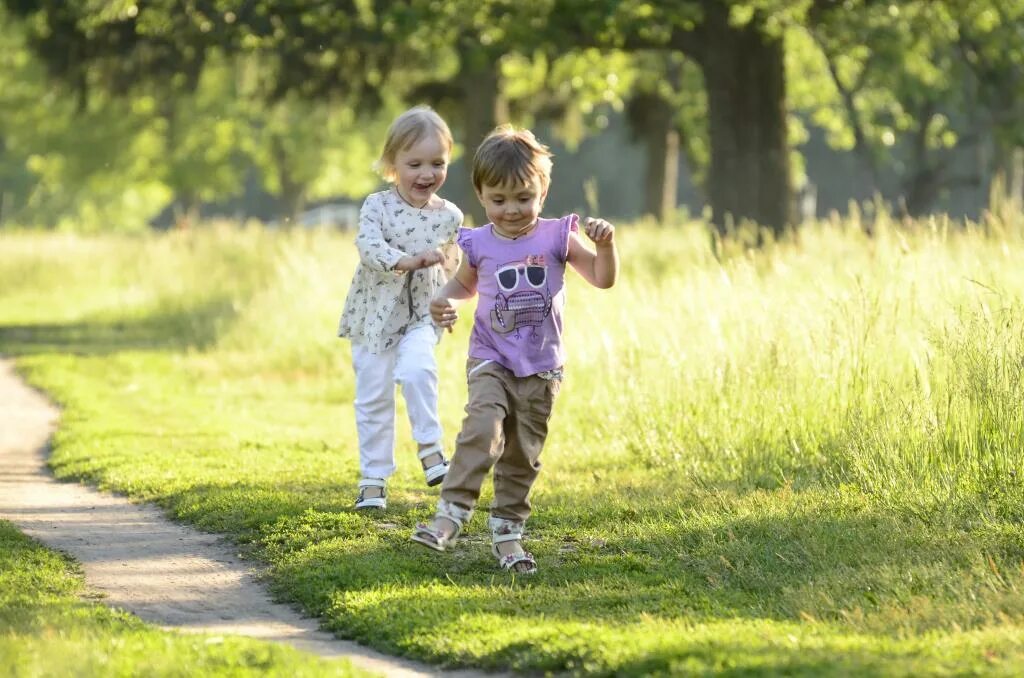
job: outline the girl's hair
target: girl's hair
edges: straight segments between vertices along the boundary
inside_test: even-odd
[[[477,148],[474,158],[472,172],[472,181],[477,193],[485,186],[496,186],[511,181],[525,185],[534,177],[539,178],[542,190],[546,190],[549,185],[552,166],[552,154],[546,145],[541,144],[531,131],[503,124],[491,132]]]
[[[447,124],[430,106],[421,105],[410,109],[398,116],[390,125],[380,158],[374,164],[375,169],[388,181],[396,180],[395,161],[398,153],[409,148],[431,133],[436,133],[450,155],[453,145],[453,137]]]

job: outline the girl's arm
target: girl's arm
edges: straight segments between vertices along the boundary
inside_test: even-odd
[[[403,251],[393,247],[387,242],[383,234],[383,206],[378,197],[370,196],[364,202],[360,211],[358,234],[356,238],[356,245],[362,263],[372,270],[379,272],[402,272],[414,270],[443,262],[445,257],[440,250],[430,250],[414,255],[408,255]]]
[[[471,298],[476,294],[478,277],[476,268],[470,265],[467,257],[463,257],[455,274],[435,295],[430,304],[430,311],[433,321],[441,327],[450,329],[459,318],[453,302],[466,300]]]
[[[390,246],[385,239],[383,233],[383,206],[378,196],[371,195],[364,202],[360,211],[358,232],[355,242],[362,263],[372,270],[383,273],[393,271],[400,260],[405,257],[406,253]]]
[[[447,280],[452,279],[458,270],[461,260],[461,251],[456,243],[451,242],[444,245],[440,248],[444,256],[444,260],[442,266]]]
[[[570,232],[567,261],[583,278],[596,287],[606,289],[613,286],[617,278],[619,265],[617,250],[614,240],[614,226],[601,219],[586,218],[584,232],[595,245],[596,253],[587,247],[577,233]]]

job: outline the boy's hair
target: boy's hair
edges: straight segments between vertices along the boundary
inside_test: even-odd
[[[390,125],[381,155],[374,165],[375,169],[388,181],[396,180],[395,161],[398,153],[411,147],[432,132],[436,132],[450,154],[453,146],[453,138],[447,123],[429,106],[422,105],[411,108],[400,115]]]
[[[497,186],[510,181],[526,185],[534,177],[539,178],[542,190],[546,190],[549,185],[552,166],[552,154],[547,146],[539,142],[531,131],[514,127],[510,125],[502,125],[493,130],[484,140],[477,149],[474,157],[472,171],[472,181],[477,193],[481,192],[484,186]]]

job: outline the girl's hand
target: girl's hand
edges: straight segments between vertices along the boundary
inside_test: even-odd
[[[431,300],[429,308],[433,322],[439,326],[446,329],[451,333],[454,325],[458,318],[457,312],[450,299],[446,297],[436,297]]]
[[[417,268],[426,268],[438,264],[443,264],[445,260],[445,253],[439,248],[428,250],[416,255],[418,262]]]
[[[606,246],[612,244],[614,240],[614,233],[615,229],[613,225],[602,219],[588,218],[585,219],[584,231],[589,239],[599,246]]]
[[[439,247],[434,249],[425,251],[415,255],[408,255],[401,258],[394,267],[395,270],[404,272],[417,270],[438,264],[442,264],[445,260],[445,256],[443,252]]]

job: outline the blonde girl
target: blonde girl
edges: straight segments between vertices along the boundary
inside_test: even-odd
[[[422,106],[405,111],[391,124],[377,167],[390,186],[367,197],[362,205],[356,244],[360,256],[347,297],[337,334],[351,341],[355,386],[354,408],[359,442],[360,477],[355,509],[386,508],[386,481],[395,471],[395,385],[401,389],[427,485],[433,486],[443,482],[448,469],[437,410],[437,372],[434,349],[441,331],[432,321],[429,306],[431,298],[458,264],[458,251],[453,244],[464,214],[452,203],[436,195],[446,179],[453,142],[449,128],[442,118],[428,107]]]

